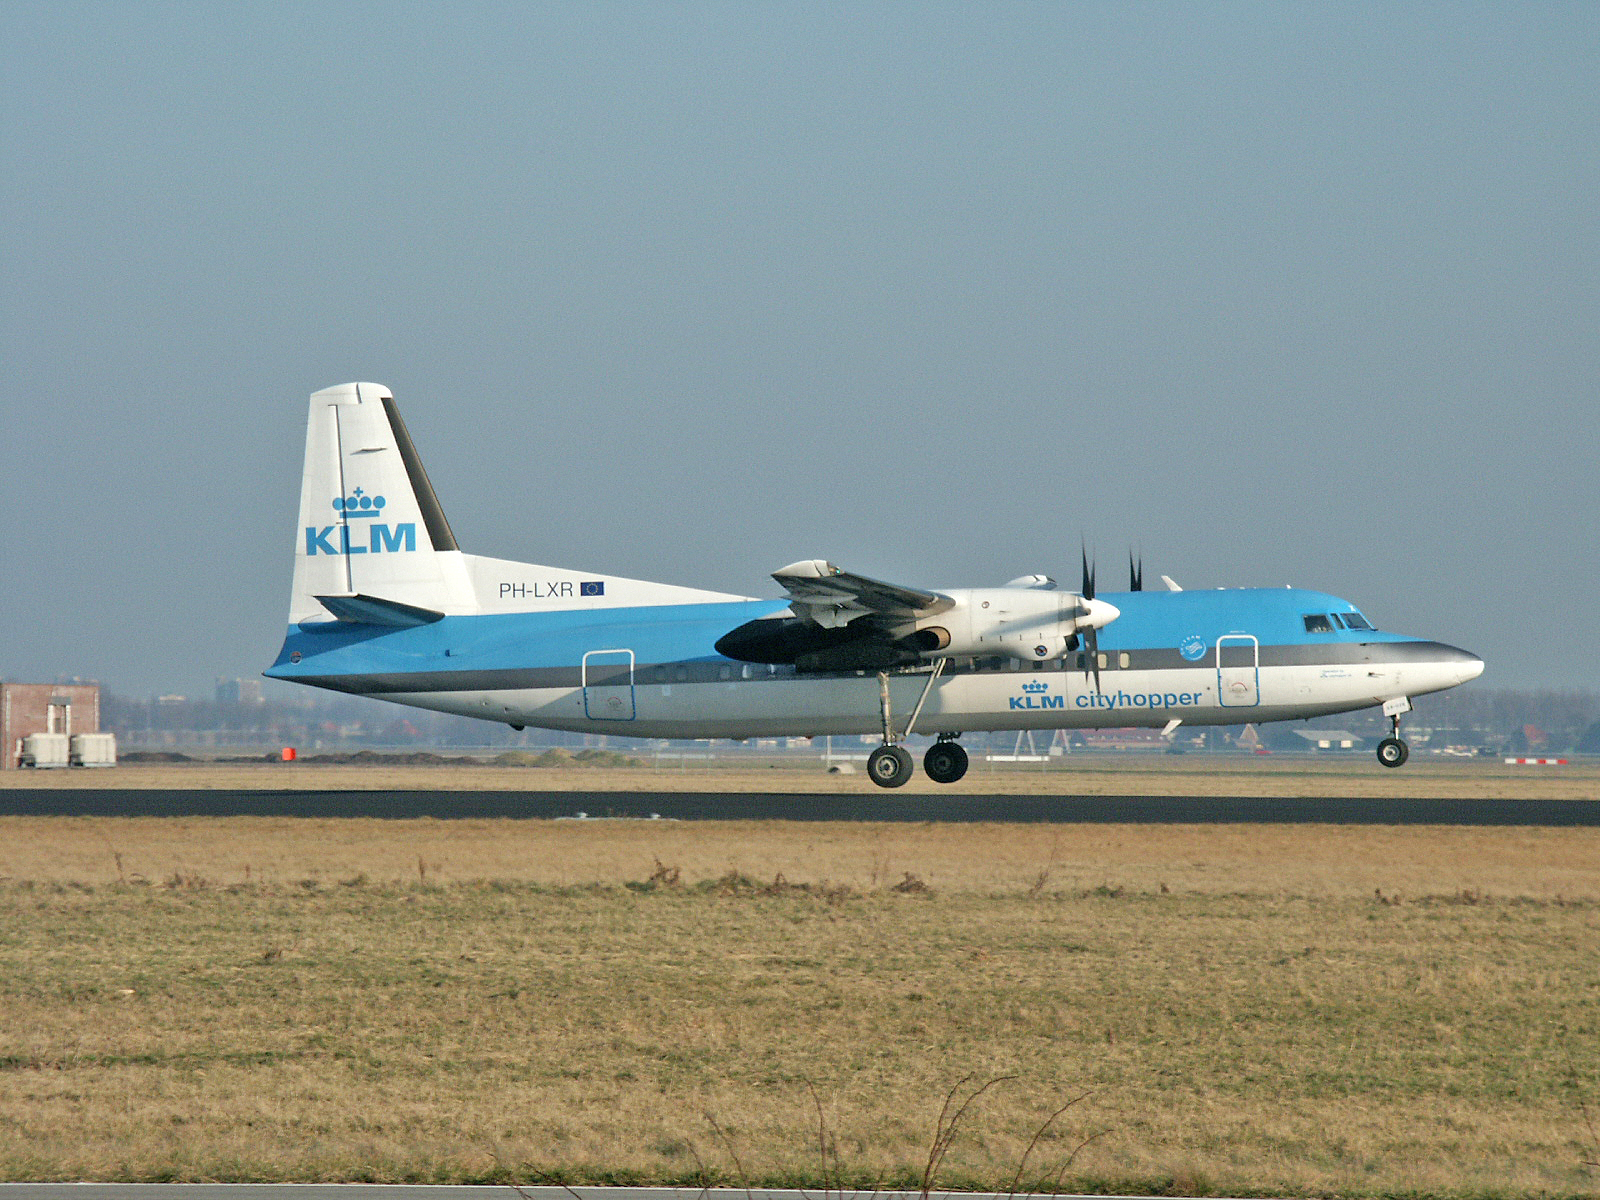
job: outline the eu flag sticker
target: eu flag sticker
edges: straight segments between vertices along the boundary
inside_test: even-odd
[[[605,586],[603,581],[581,581],[579,587],[579,594],[583,597],[595,597],[604,595]]]

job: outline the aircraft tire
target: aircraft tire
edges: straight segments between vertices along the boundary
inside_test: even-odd
[[[950,741],[936,743],[926,751],[923,761],[924,771],[930,779],[941,784],[953,783],[961,779],[967,771],[969,763],[967,752],[957,743]]]
[[[913,772],[913,762],[909,753],[902,747],[895,745],[885,745],[877,748],[868,757],[867,772],[872,781],[880,787],[889,788],[902,786],[910,779]]]
[[[1404,764],[1409,758],[1409,748],[1407,743],[1400,739],[1392,737],[1386,737],[1379,742],[1376,749],[1376,755],[1380,764],[1389,768],[1396,768]]]

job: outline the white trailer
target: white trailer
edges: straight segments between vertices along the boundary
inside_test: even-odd
[[[117,757],[115,734],[108,732],[72,734],[70,739],[69,764],[74,767],[111,767],[116,765]]]
[[[30,734],[23,738],[18,762],[19,766],[39,769],[64,768],[69,765],[69,734],[49,732]]]

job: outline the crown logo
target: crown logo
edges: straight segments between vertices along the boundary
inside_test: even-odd
[[[1048,691],[1048,684],[1041,682],[1030,682],[1022,684],[1022,691],[1029,693],[1043,693]]]
[[[358,486],[350,497],[337,497],[332,500],[332,508],[347,518],[374,517],[380,515],[386,503],[386,499],[383,495],[373,496],[367,494]]]

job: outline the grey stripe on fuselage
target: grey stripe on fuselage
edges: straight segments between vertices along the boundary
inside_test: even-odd
[[[308,676],[296,675],[293,681],[352,694],[408,693],[553,689],[584,687],[583,667],[574,666]],[[1364,666],[1421,662],[1472,661],[1473,656],[1457,648],[1431,641],[1261,645],[1257,665],[1262,668],[1293,666]],[[845,679],[874,674],[866,670],[798,674],[793,666],[749,664],[721,658],[634,665],[631,682],[637,685],[655,685],[791,681],[795,679]],[[1100,670],[1103,688],[1121,671],[1217,670],[1214,650],[1200,661],[1188,661],[1174,648],[1103,651],[1108,665]],[[945,668],[945,675],[1082,672],[1078,654],[1056,662],[1028,663],[1003,656],[951,659]],[[587,682],[590,687],[630,683],[627,667],[607,668],[590,665]],[[891,670],[890,675],[926,673],[925,667]],[[1127,667],[1120,666],[1120,654],[1128,655]]]

